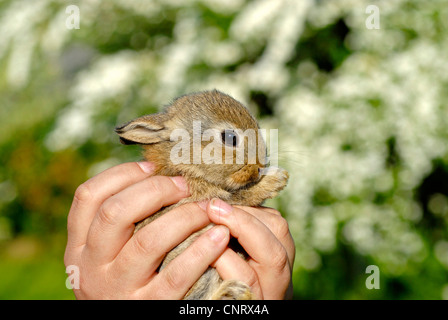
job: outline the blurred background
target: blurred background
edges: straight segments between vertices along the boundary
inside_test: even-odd
[[[140,160],[139,146],[121,146],[113,129],[117,125],[144,114],[155,112],[176,96],[194,91],[218,88],[244,103],[259,117],[261,128],[279,128],[279,163],[291,172],[290,183],[280,197],[267,203],[281,211],[288,220],[297,248],[293,277],[295,299],[448,299],[448,0],[402,0],[387,1],[331,0],[151,0],[59,0],[2,0],[0,7],[0,299],[74,299],[72,292],[65,287],[66,274],[63,259],[66,237],[66,218],[76,187],[93,175],[118,163]],[[380,289],[366,289],[366,267],[377,265],[380,272]],[[79,30],[72,10],[65,11],[70,4],[79,7]],[[376,5],[377,11],[366,11],[369,5]]]

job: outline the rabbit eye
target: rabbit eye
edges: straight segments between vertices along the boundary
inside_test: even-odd
[[[238,141],[236,133],[232,130],[226,130],[221,133],[223,143],[228,146],[232,146],[234,147],[237,145]]]

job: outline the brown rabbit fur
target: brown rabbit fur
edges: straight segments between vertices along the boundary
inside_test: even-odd
[[[258,138],[258,123],[242,104],[231,97],[216,90],[180,96],[161,113],[146,115],[131,121],[122,126],[115,128],[123,144],[143,144],[145,159],[155,164],[155,175],[176,176],[181,175],[185,177],[190,190],[191,196],[174,205],[164,208],[136,225],[135,232],[161,215],[181,204],[219,198],[232,205],[259,206],[266,199],[275,197],[287,184],[288,174],[286,170],[270,167],[268,175],[261,175],[259,170],[265,168],[266,158],[266,148],[263,139]],[[184,129],[193,137],[193,121],[201,121],[201,132],[207,129],[214,129],[219,131],[239,129],[243,131],[251,129],[257,133],[257,147],[263,152],[257,152],[256,160],[249,163],[247,154],[250,143],[244,143],[244,163],[238,164],[234,161],[229,165],[224,158],[230,154],[235,160],[237,146],[221,143],[222,151],[222,163],[205,163],[203,158],[199,164],[191,160],[189,164],[175,164],[170,157],[171,149],[178,143],[170,138],[174,129]],[[233,280],[223,282],[215,269],[210,267],[189,291],[183,299],[232,299],[245,300],[254,298],[250,289],[244,282]],[[167,254],[160,268],[162,268],[182,252],[201,234],[213,226],[211,225],[192,235]],[[193,138],[190,141],[190,159],[193,159]],[[201,152],[210,141],[201,141]],[[240,246],[239,251],[241,257],[246,256]],[[243,141],[247,142],[249,138],[245,137]]]

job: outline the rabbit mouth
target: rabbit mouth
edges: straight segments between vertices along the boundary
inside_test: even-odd
[[[231,175],[231,180],[232,178],[233,182],[240,186],[245,186],[245,185],[258,182],[260,178],[260,166],[256,164],[248,164],[243,166],[238,170]]]

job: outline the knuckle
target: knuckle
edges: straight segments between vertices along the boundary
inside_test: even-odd
[[[196,242],[192,244],[190,248],[191,258],[193,261],[198,262],[202,261],[207,255],[208,250],[204,243],[206,241],[201,241],[203,239],[198,239],[199,241],[194,241]]]
[[[277,210],[273,208],[267,207],[263,207],[262,209],[271,214],[275,216],[280,216],[281,218],[281,213]]]
[[[288,221],[284,218],[280,216],[278,220],[278,229],[279,235],[284,237],[285,236],[289,235],[290,231],[289,230],[289,226]]]
[[[273,230],[272,230],[278,239],[282,239],[288,236],[290,232],[289,231],[289,225],[286,219],[283,217],[279,215],[272,215],[271,218],[272,219],[271,223]]]
[[[201,213],[204,212],[200,209],[199,209],[197,204],[195,203],[186,203],[179,206],[174,209],[176,210],[183,213],[183,214],[190,215],[197,213]]]
[[[289,265],[287,253],[283,247],[282,250],[275,250],[276,254],[272,257],[272,260],[271,264],[272,264],[274,270],[281,274],[287,269]]]
[[[99,217],[102,223],[104,223],[110,225],[116,225],[119,220],[119,217],[123,215],[124,210],[122,204],[116,199],[111,198],[107,200],[106,200],[100,208],[99,213]]]
[[[91,190],[87,181],[77,187],[75,191],[73,200],[67,219],[67,230],[68,234],[72,234],[75,229],[77,225],[77,218],[82,211],[84,207],[91,205],[94,200],[94,195]]]
[[[208,219],[207,213],[200,209],[196,203],[187,203],[179,206],[172,210],[176,210],[176,214],[178,214],[178,217],[182,219],[187,219],[190,221],[194,221],[200,225],[198,226],[204,226],[210,222]]]
[[[74,201],[80,203],[90,202],[93,198],[93,195],[87,183],[82,183],[84,184],[79,185],[75,192],[74,197]]]
[[[259,280],[256,273],[251,268],[251,271],[246,277],[244,282],[251,288],[253,288],[260,285],[259,282]]]
[[[162,179],[161,178],[163,177],[154,177],[147,180],[148,184],[148,187],[150,192],[155,194],[159,194],[163,195],[165,193]]]
[[[184,288],[186,285],[185,277],[181,275],[186,275],[185,270],[184,270],[178,265],[174,265],[170,268],[166,268],[165,276],[164,278],[167,291],[172,291],[176,292]]]
[[[154,241],[151,241],[143,236],[144,234],[143,230],[139,231],[141,232],[138,232],[133,236],[134,240],[134,246],[138,254],[139,254],[143,256],[147,256],[155,250],[153,250],[154,246]]]

